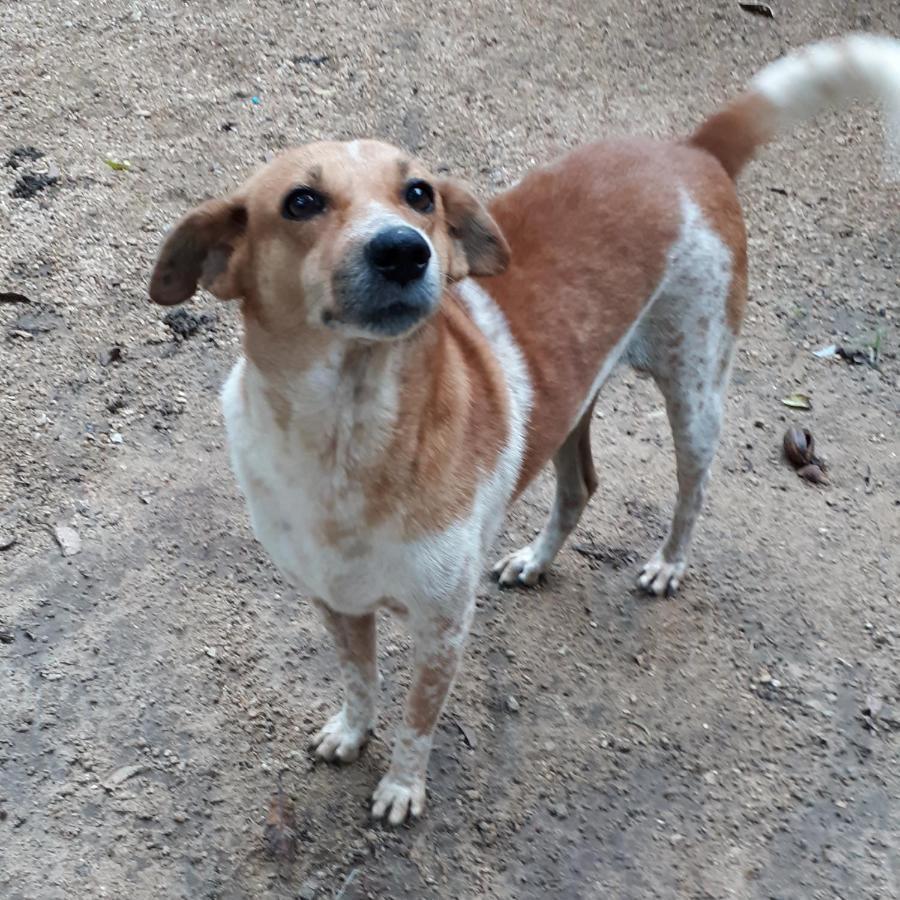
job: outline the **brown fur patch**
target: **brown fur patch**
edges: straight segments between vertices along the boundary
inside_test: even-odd
[[[365,476],[367,502],[366,523],[372,526],[392,515],[401,515],[407,537],[445,526],[468,513],[478,482],[491,472],[507,436],[507,395],[502,373],[483,336],[454,297],[448,294],[436,318],[426,325],[419,340],[417,358],[408,362],[400,390],[401,407],[392,439],[380,464],[372,468]]]
[[[735,179],[761,146],[769,142],[774,137],[777,121],[776,110],[764,96],[755,92],[749,92],[742,95],[704,121],[688,140],[691,145],[705,150],[718,160],[731,178]]]

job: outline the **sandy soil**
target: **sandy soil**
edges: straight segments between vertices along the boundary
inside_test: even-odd
[[[662,538],[674,491],[670,437],[653,385],[623,371],[601,396],[594,432],[602,489],[541,589],[500,593],[485,577],[467,663],[436,737],[427,816],[411,829],[372,827],[366,815],[406,682],[407,639],[384,622],[384,709],[378,734],[359,763],[344,770],[312,763],[305,740],[335,700],[335,654],[310,608],[286,589],[253,539],[226,462],[216,392],[240,346],[235,310],[205,297],[169,323],[146,301],[147,276],[164,227],[198,199],[228,190],[272,150],[314,137],[376,135],[396,141],[490,192],[510,183],[528,166],[596,135],[683,133],[785,48],[853,28],[900,33],[900,6],[893,2],[775,2],[775,21],[745,14],[735,2],[504,2],[493,0],[429,9],[415,2],[308,2],[3,2],[0,18],[0,162],[23,147],[0,171],[0,291],[22,293],[30,303],[0,300],[0,896],[7,898],[661,898],[900,898],[900,735],[898,289],[900,192],[881,178],[880,125],[868,109],[825,119],[768,150],[743,178],[751,238],[752,307],[734,372],[726,430],[689,577],[677,601],[653,601],[632,590],[635,567]],[[261,829],[280,770],[298,811],[299,855],[291,864],[265,855]],[[813,428],[833,478],[827,489],[802,482],[780,458],[781,433],[791,421]],[[536,530],[549,506],[551,482],[545,475],[512,512],[499,549],[519,544]],[[861,348],[881,335],[880,368],[815,358],[810,351],[831,343]],[[812,396],[812,412],[789,411],[779,400],[795,390]],[[105,159],[130,160],[130,171],[112,170]]]

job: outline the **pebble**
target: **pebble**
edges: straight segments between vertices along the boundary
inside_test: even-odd
[[[64,525],[57,525],[54,531],[54,535],[61,549],[64,556],[68,557],[78,554],[82,548],[80,536],[74,528]]]
[[[307,878],[301,885],[299,889],[298,896],[301,900],[314,900],[318,892],[320,884],[317,878]]]
[[[509,711],[514,713],[519,711],[520,707],[518,702],[515,697],[509,696],[506,700],[506,706]]]

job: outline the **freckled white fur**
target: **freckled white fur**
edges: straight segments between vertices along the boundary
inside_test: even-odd
[[[676,451],[679,484],[675,510],[667,538],[641,572],[639,584],[657,595],[676,591],[686,568],[688,546],[701,508],[710,468],[718,442],[723,412],[723,402],[735,339],[726,320],[727,299],[732,277],[732,255],[717,233],[711,228],[693,199],[682,195],[683,225],[663,290],[635,338],[635,356],[643,357],[665,398]],[[683,340],[675,353],[666,346],[665,335],[678,333]]]
[[[283,393],[292,403],[287,434],[278,425],[266,397],[266,377],[247,359],[237,362],[223,389],[222,400],[234,471],[247,501],[254,532],[284,576],[301,591],[318,598],[337,612],[354,616],[371,612],[385,596],[399,599],[408,608],[408,625],[416,640],[416,655],[425,665],[443,657],[459,660],[474,606],[474,587],[480,573],[484,552],[495,538],[519,475],[525,446],[525,429],[531,403],[531,386],[524,360],[497,305],[475,282],[466,281],[456,287],[471,316],[485,336],[507,381],[508,436],[493,470],[478,484],[470,513],[444,530],[412,540],[405,539],[401,522],[390,520],[372,527],[364,524],[365,497],[353,477],[354,466],[377,459],[387,448],[399,405],[399,375],[392,353],[385,354],[378,370],[349,385],[341,348],[295,379]],[[422,808],[431,735],[420,735],[402,725],[398,733],[392,765],[375,794],[372,814],[397,822]],[[353,760],[365,739],[374,710],[374,691],[359,690],[363,706],[352,707],[348,700],[312,740],[318,754],[328,759]],[[337,522],[342,534],[336,547],[324,539],[319,528],[325,517]],[[434,689],[428,701],[441,707],[449,684]],[[345,666],[345,680],[352,689],[358,676]],[[439,618],[452,623],[450,630],[435,627]]]
[[[670,420],[683,479],[670,534],[660,550],[645,566],[639,579],[642,586],[657,594],[676,589],[686,567],[686,550],[700,509],[705,482],[718,439],[722,413],[722,401],[734,339],[726,323],[726,302],[731,279],[731,252],[708,224],[696,203],[685,193],[681,198],[682,222],[679,238],[669,251],[666,270],[655,292],[625,336],[606,357],[572,426],[578,423],[617,362],[624,356],[635,366],[652,372],[668,402]],[[532,543],[500,560],[493,568],[502,584],[534,584],[549,567],[576,523],[587,498],[579,475],[557,465],[558,493],[546,525]],[[670,348],[667,341],[676,334],[682,340],[677,350]]]

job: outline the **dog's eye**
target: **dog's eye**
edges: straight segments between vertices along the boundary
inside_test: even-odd
[[[405,199],[409,206],[421,213],[430,213],[434,208],[434,192],[431,186],[427,182],[420,180],[411,181],[406,187],[405,192]]]
[[[282,213],[285,218],[296,220],[307,220],[324,211],[326,204],[325,197],[319,191],[304,187],[295,189],[288,194],[284,201]]]

